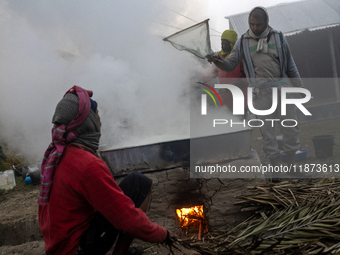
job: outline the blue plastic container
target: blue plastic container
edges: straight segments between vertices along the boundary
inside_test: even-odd
[[[29,176],[25,178],[25,183],[28,185],[32,184],[32,181],[30,176]]]
[[[307,154],[308,150],[301,150],[301,152],[295,154],[295,161],[297,162],[302,160],[305,159]],[[286,154],[282,152],[280,154],[280,159],[285,162],[287,161],[287,154]]]

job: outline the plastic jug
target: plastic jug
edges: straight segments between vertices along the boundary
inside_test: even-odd
[[[11,189],[16,186],[15,178],[13,170],[7,170],[3,172],[0,172],[0,189]]]

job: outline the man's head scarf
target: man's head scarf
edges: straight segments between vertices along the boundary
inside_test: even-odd
[[[52,141],[45,153],[41,168],[41,188],[38,203],[43,205],[48,203],[51,186],[54,172],[58,165],[66,145],[72,142],[78,143],[86,146],[96,152],[99,146],[100,132],[100,122],[95,113],[98,104],[90,98],[88,91],[78,86],[74,86],[65,94],[63,99],[57,105],[52,121],[54,125],[52,129]]]
[[[266,15],[266,28],[263,33],[259,36],[256,36],[251,29],[249,24],[249,35],[253,38],[259,41],[258,42],[256,53],[257,52],[267,53],[268,52],[268,48],[267,37],[269,33],[275,31],[275,30],[270,27],[269,24],[269,17],[266,8],[259,6],[254,8],[250,11],[250,12],[248,20],[250,19],[250,17],[255,9],[260,9],[264,11]]]
[[[222,34],[221,39],[223,39],[228,40],[231,46],[231,51],[229,52],[224,52],[223,49],[220,51],[220,55],[225,58],[227,58],[230,54],[233,49],[234,46],[237,40],[237,34],[234,30],[230,29],[229,30],[225,30]]]

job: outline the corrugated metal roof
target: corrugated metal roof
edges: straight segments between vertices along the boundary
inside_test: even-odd
[[[285,34],[291,34],[308,29],[315,29],[321,27],[333,26],[339,24],[340,24],[340,0],[304,0],[306,1],[301,1],[283,4],[267,7],[268,15],[269,13],[269,22],[270,26],[277,30],[281,31]],[[249,12],[224,17],[230,21],[229,22],[230,28],[235,30],[240,35],[244,33],[249,29],[248,20]]]

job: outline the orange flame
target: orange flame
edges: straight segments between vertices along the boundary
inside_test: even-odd
[[[176,211],[177,215],[181,223],[181,227],[187,227],[192,224],[196,222],[198,223],[203,219],[204,219],[203,209],[203,205],[199,205],[201,206],[193,206],[195,207],[176,209]]]
[[[204,216],[203,207],[203,205],[199,205],[201,206],[196,206],[188,208],[186,208],[176,209],[176,213],[178,217],[180,222],[180,226],[183,232],[183,234],[188,234],[189,232],[193,232],[198,231],[198,239],[200,240],[202,236],[204,233],[208,233],[208,229],[206,220]]]

